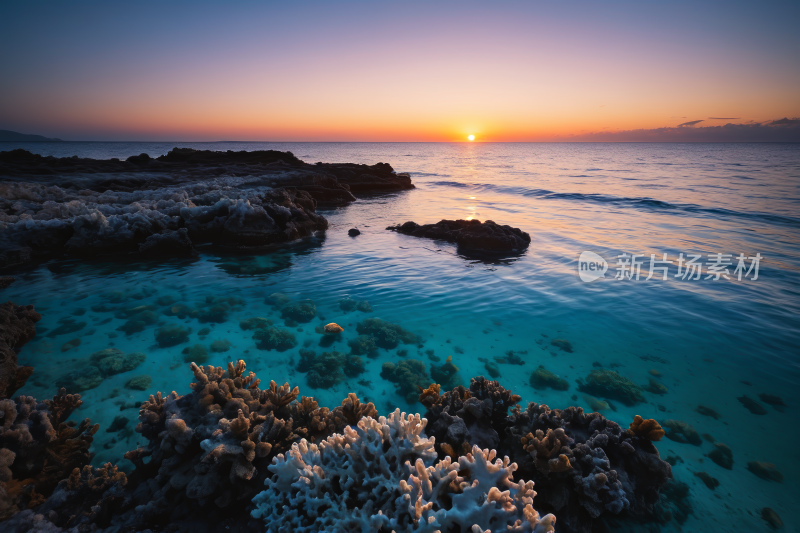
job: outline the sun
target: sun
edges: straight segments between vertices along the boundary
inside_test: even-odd
[[[467,136],[469,141],[474,141],[475,139],[475,135],[471,134]]]

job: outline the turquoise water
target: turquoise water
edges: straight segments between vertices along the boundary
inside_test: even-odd
[[[221,365],[242,357],[263,381],[288,382],[332,408],[351,390],[374,402],[382,414],[396,407],[422,412],[422,405],[409,406],[379,374],[383,362],[403,359],[395,350],[381,350],[375,359],[366,358],[367,372],[329,389],[311,389],[296,368],[303,345],[322,352],[314,326],[334,321],[345,327],[344,337],[331,347],[345,352],[360,319],[382,317],[423,337],[425,347],[405,346],[409,357],[431,362],[427,349],[442,360],[451,355],[466,384],[471,376],[485,374],[484,362],[513,349],[527,362],[523,366],[500,364],[500,382],[524,398],[557,407],[590,404],[574,383],[601,364],[644,386],[652,378],[666,386],[667,394],[644,393],[648,402],[630,407],[615,401],[602,413],[626,426],[636,413],[648,418],[683,420],[734,450],[734,469],[726,470],[704,457],[714,446],[706,440],[699,447],[665,439],[657,444],[662,456],[681,456],[673,474],[690,485],[695,511],[684,530],[766,531],[759,509],[775,508],[790,531],[800,523],[791,510],[800,493],[800,463],[795,459],[800,358],[800,145],[785,144],[585,144],[129,143],[0,143],[0,149],[23,147],[43,154],[118,158],[145,152],[157,157],[177,145],[211,149],[288,149],[305,161],[391,163],[397,171],[410,172],[417,190],[361,200],[347,207],[322,212],[330,222],[328,233],[266,256],[222,256],[202,247],[199,259],[139,263],[57,261],[17,274],[18,281],[3,291],[3,298],[21,304],[33,303],[45,318],[38,325],[49,330],[21,350],[20,360],[37,368],[22,393],[42,398],[54,394],[58,378],[85,365],[89,354],[110,347],[148,355],[140,368],[105,379],[98,387],[83,392],[84,404],[73,418],[89,417],[102,425],[95,439],[95,464],[117,460],[140,442],[134,431],[136,408],[124,408],[157,391],[187,393],[192,376],[181,350],[189,346],[227,339],[232,345],[228,352],[209,354],[208,364]],[[470,217],[513,225],[532,235],[529,252],[511,260],[479,261],[459,256],[454,246],[390,233],[383,228],[412,219],[419,223]],[[747,256],[762,255],[757,279],[687,280],[673,277],[646,280],[650,254],[676,259],[679,254],[727,254]],[[283,353],[259,350],[240,320],[261,315],[283,325],[280,315],[264,298],[275,292],[317,303],[317,318],[293,328],[299,346]],[[116,329],[126,322],[112,312],[142,305],[157,305],[160,324],[179,324],[192,329],[187,342],[165,349],[154,343],[157,323],[129,336]],[[193,307],[210,296],[242,299],[221,324],[166,316],[156,300],[168,296]],[[578,276],[578,258],[582,251],[594,251],[610,262],[606,278],[586,284]],[[528,377],[540,364],[571,382],[568,391],[533,390]],[[616,255],[645,254],[641,280],[614,280]],[[761,479],[746,469],[748,461],[772,461],[784,476],[783,483]],[[342,312],[337,301],[347,297],[370,302],[374,312]],[[131,376],[150,374],[153,383],[142,392],[124,388]],[[787,405],[783,413],[758,399],[761,392],[779,395]],[[46,336],[69,320],[87,325],[76,333]],[[745,395],[759,402],[767,414],[754,415],[736,399]],[[720,481],[714,492],[693,474],[703,470]],[[120,414],[132,421],[120,432],[104,431]],[[720,414],[719,420],[697,413],[697,405],[709,406]],[[550,343],[555,339],[569,340],[571,353]],[[79,337],[81,345],[62,352],[62,344]],[[354,239],[346,234],[353,226],[363,233]],[[202,338],[197,335],[203,326],[212,330]]]

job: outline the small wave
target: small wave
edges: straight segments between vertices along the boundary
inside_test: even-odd
[[[438,181],[431,184],[446,187],[467,188],[479,191],[484,190],[513,195],[527,197],[596,203],[613,206],[651,210],[666,210],[678,212],[755,220],[781,224],[800,228],[800,219],[795,217],[758,212],[743,212],[722,208],[706,207],[694,204],[673,203],[647,197],[623,197],[601,194],[571,193],[557,192],[545,189],[536,189],[480,183],[471,184],[451,181]]]

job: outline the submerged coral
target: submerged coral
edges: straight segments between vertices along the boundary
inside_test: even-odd
[[[298,344],[295,336],[291,331],[271,326],[262,328],[258,328],[254,334],[252,339],[256,341],[256,345],[259,349],[268,350],[275,350],[281,352],[292,348]]]
[[[162,347],[170,347],[187,341],[188,337],[192,330],[176,324],[168,324],[158,329],[155,333],[156,342]]]
[[[579,390],[591,394],[619,401],[627,405],[634,405],[638,403],[642,403],[646,401],[641,388],[633,382],[617,373],[616,371],[604,369],[597,369],[591,371],[585,380],[578,380]]]
[[[71,413],[83,403],[78,395],[67,394],[63,388],[52,399],[39,402],[32,397],[20,396],[16,400],[0,399],[0,520],[4,520],[26,508],[40,503],[53,492],[59,481],[66,478],[73,469],[82,467],[90,461],[89,449],[98,427],[86,419],[78,424],[65,422]]]
[[[383,378],[395,384],[397,393],[405,398],[408,403],[412,405],[417,402],[419,391],[425,389],[431,384],[431,380],[425,368],[425,364],[421,361],[413,359],[410,359],[401,361],[396,364],[389,362],[383,363],[380,375]]]
[[[269,469],[272,474],[266,481],[266,489],[254,498],[256,508],[251,515],[262,520],[268,531],[335,532],[391,530],[399,532],[448,532],[474,530],[552,532],[555,519],[552,515],[540,516],[533,507],[535,492],[531,482],[512,480],[517,466],[506,459],[495,461],[496,452],[475,447],[455,462],[449,458],[436,462],[433,440],[422,436],[426,421],[417,415],[407,417],[398,410],[386,418],[362,418],[354,428],[344,427],[344,434],[336,434],[315,445],[302,440],[284,455],[279,455]]]
[[[36,312],[33,305],[23,306],[18,306],[11,302],[0,304],[0,399],[10,397],[17,390],[22,387],[33,372],[33,368],[29,366],[18,366],[17,351],[24,345],[36,336],[35,324],[41,319],[41,315]]]
[[[540,365],[530,376],[530,383],[532,387],[538,390],[541,390],[549,388],[563,391],[568,390],[569,386],[568,382]]]
[[[459,374],[459,369],[452,361],[452,356],[448,356],[445,362],[441,365],[430,364],[431,371],[430,371],[433,381],[448,389],[456,387],[460,385],[462,380]]]
[[[698,432],[689,424],[684,421],[669,419],[663,422],[662,425],[665,429],[667,438],[676,442],[698,446],[702,445],[702,440]]]
[[[418,344],[422,341],[417,336],[398,325],[378,318],[367,318],[357,324],[356,331],[362,335],[369,335],[373,337],[377,346],[382,348],[393,349],[401,342],[404,344]]]
[[[316,306],[312,300],[305,300],[293,303],[284,306],[281,310],[281,317],[288,321],[293,321],[299,323],[306,323],[311,321],[316,315],[317,310]]]
[[[373,310],[371,306],[368,301],[364,300],[355,300],[347,297],[338,301],[340,309],[345,312],[350,312],[356,310],[363,312],[372,312]]]

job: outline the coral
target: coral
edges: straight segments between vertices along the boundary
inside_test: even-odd
[[[385,229],[408,235],[446,241],[456,243],[461,251],[468,253],[517,254],[523,252],[528,246],[530,242],[529,234],[518,229],[507,225],[500,225],[490,220],[481,223],[477,218],[470,220],[442,220],[438,223],[421,225],[410,221],[398,226],[390,226]]]
[[[324,326],[323,330],[326,335],[336,335],[341,333],[345,330],[342,327],[335,323],[329,323]]]
[[[741,404],[753,414],[758,415],[765,415],[769,412],[765,408],[756,401],[752,399],[745,395],[737,398]]]
[[[702,480],[705,485],[711,490],[715,490],[720,484],[718,480],[707,473],[703,471],[695,472],[694,475]]]
[[[764,521],[766,521],[769,526],[774,529],[779,529],[783,528],[783,522],[778,514],[772,509],[768,507],[764,507],[761,511],[761,516]]]
[[[438,366],[431,364],[431,378],[442,386],[448,389],[460,386],[462,382],[458,367],[452,363],[452,356],[448,356],[446,360],[442,365]]]
[[[82,341],[80,338],[75,338],[63,344],[62,345],[60,349],[62,353],[63,352],[69,351],[71,349],[76,348],[81,345]]]
[[[271,294],[265,298],[265,303],[272,305],[275,308],[280,308],[289,303],[290,299],[287,295],[279,292]]]
[[[101,384],[104,378],[101,372],[96,366],[89,365],[68,373],[57,379],[55,383],[57,387],[62,388],[71,393],[76,393],[95,388]]]
[[[570,341],[565,339],[552,339],[550,343],[553,346],[567,353],[573,353],[573,348]]]
[[[78,332],[86,327],[87,323],[85,322],[76,322],[74,318],[64,317],[58,321],[61,325],[47,332],[46,336],[50,338],[54,337]]]
[[[771,463],[758,461],[752,461],[747,463],[747,469],[758,477],[768,481],[774,481],[782,483],[784,478],[783,474],[779,471],[777,469],[775,465]]]
[[[422,361],[411,359],[401,361],[396,364],[389,362],[382,363],[381,377],[395,384],[397,393],[405,398],[407,402],[411,405],[415,404],[418,399],[418,392],[428,387],[432,382],[425,369],[425,365]]]
[[[419,344],[420,340],[416,335],[395,324],[383,320],[379,318],[367,318],[357,324],[356,331],[362,335],[369,335],[373,337],[377,346],[382,348],[393,349],[401,342],[404,344]]]
[[[189,313],[192,318],[196,318],[201,323],[223,323],[227,321],[229,313],[241,307],[244,301],[237,297],[219,297],[210,295],[205,298],[204,302],[200,303],[197,308]]]
[[[345,363],[345,355],[336,351],[331,352],[324,352],[320,355],[315,357],[308,373],[308,382],[311,387],[316,388],[329,388],[341,382],[344,378],[344,374],[342,368]]]
[[[721,416],[718,412],[711,408],[704,405],[698,405],[695,410],[700,414],[706,416],[713,418],[717,420],[721,418]]]
[[[23,306],[16,306],[12,301],[0,305],[0,399],[12,396],[18,389],[22,387],[33,372],[33,368],[29,366],[18,366],[17,351],[36,335],[36,329],[35,324],[41,319],[41,315],[36,312],[33,305]]]
[[[136,368],[145,361],[146,355],[137,351],[126,355],[123,351],[115,348],[108,348],[92,353],[89,358],[90,363],[98,368],[103,377],[107,377],[132,370]]]
[[[487,372],[492,378],[496,378],[500,377],[500,370],[497,364],[493,362],[487,361],[484,366],[484,367]]]
[[[292,348],[298,344],[295,336],[291,331],[271,326],[267,327],[257,329],[253,336],[253,340],[255,340],[258,348],[264,350],[274,350],[282,352]]]
[[[193,362],[199,364],[203,364],[208,360],[209,354],[207,349],[202,344],[196,344],[190,347],[185,347],[182,351],[183,357],[183,361],[189,363]]]
[[[129,389],[142,391],[147,390],[150,386],[152,382],[151,376],[147,375],[142,375],[133,377],[126,382],[125,387]]]
[[[286,320],[292,320],[299,323],[306,323],[311,321],[316,315],[316,306],[312,300],[304,300],[298,302],[292,303],[284,306],[281,310],[281,317]]]
[[[568,382],[540,365],[530,376],[530,383],[532,387],[538,390],[543,390],[549,388],[556,390],[568,390],[569,386]]]
[[[731,470],[734,462],[732,450],[726,445],[722,443],[714,443],[714,449],[707,455],[711,460],[718,465],[726,469]]]
[[[600,400],[592,396],[583,393],[582,397],[593,411],[597,412],[611,409],[610,404],[606,401]]]
[[[261,329],[266,328],[273,325],[273,321],[269,319],[261,317],[253,317],[240,321],[240,327],[242,330]]]
[[[72,470],[86,465],[90,459],[89,449],[98,427],[86,419],[78,424],[65,422],[71,413],[81,405],[80,396],[67,394],[62,388],[52,399],[39,402],[32,397],[20,396],[14,400],[0,400],[0,520],[6,519],[27,507],[37,504],[52,493],[60,480],[65,479]]]
[[[519,351],[509,350],[504,353],[504,356],[495,356],[494,358],[497,363],[509,364],[513,364],[522,366],[526,363],[524,359],[520,357],[520,354],[527,354],[527,351]]]
[[[540,489],[540,496],[535,503],[540,508],[561,515],[560,524],[563,531],[592,531],[600,527],[591,525],[598,519],[618,515],[624,511],[627,516],[643,519],[655,513],[660,491],[671,477],[671,466],[661,459],[650,437],[658,435],[657,430],[644,420],[634,419],[633,429],[651,429],[643,434],[631,429],[623,430],[619,425],[597,413],[585,414],[581,408],[570,407],[562,410],[552,410],[548,406],[530,403],[524,411],[518,406],[512,410],[505,432],[510,437],[501,442],[499,451],[506,451],[518,463],[520,475],[533,480]]]
[[[615,371],[611,370],[602,369],[600,370],[592,370],[585,380],[578,380],[578,388],[580,391],[610,399],[618,400],[627,405],[634,405],[638,403],[643,403],[646,401],[641,388],[630,380],[622,376]]]
[[[780,396],[766,393],[759,393],[759,399],[763,402],[775,408],[779,412],[783,412],[787,405],[784,401]]]
[[[667,393],[668,391],[667,387],[658,381],[652,378],[649,378],[648,384],[644,389],[654,394],[662,395]]]
[[[146,326],[153,325],[158,322],[158,316],[154,311],[147,309],[137,313],[129,318],[124,325],[117,328],[118,331],[122,331],[127,335],[131,335],[143,331]]]
[[[331,532],[391,530],[401,532],[467,531],[475,525],[482,529],[543,532],[553,531],[555,519],[552,515],[542,517],[533,509],[533,484],[521,480],[515,484],[512,476],[517,467],[508,460],[495,460],[496,452],[475,447],[455,463],[448,458],[434,464],[436,457],[432,440],[421,436],[426,421],[417,415],[406,417],[397,410],[387,418],[362,418],[355,427],[346,427],[343,434],[335,434],[316,445],[302,440],[285,454],[278,455],[269,469],[272,474],[265,482],[266,489],[254,498],[256,508],[251,515],[262,520],[268,531]]]
[[[649,419],[645,420],[640,415],[636,415],[630,425],[629,430],[635,436],[644,438],[651,441],[659,441],[664,437],[665,432],[655,419]]]
[[[349,341],[347,341],[353,355],[367,355],[370,357],[377,357],[377,347],[375,343],[375,339],[371,336],[367,335],[361,335],[356,338]]]
[[[213,341],[210,346],[210,351],[214,353],[223,353],[228,351],[232,345],[231,342],[225,339],[219,339]]]
[[[364,300],[355,300],[348,297],[347,298],[341,299],[338,303],[341,310],[345,312],[350,312],[356,310],[363,312],[372,312],[373,310],[371,306],[368,301]]]
[[[696,430],[689,424],[683,421],[668,419],[663,422],[662,425],[665,429],[667,438],[676,442],[698,446],[702,445],[702,439]]]
[[[171,324],[160,327],[155,333],[155,338],[160,347],[169,347],[177,345],[187,341],[188,337],[192,330],[176,324]]]
[[[459,386],[440,395],[440,385],[432,385],[420,393],[419,400],[427,409],[425,416],[429,423],[427,435],[435,437],[437,450],[442,458],[446,456],[455,457],[470,450],[473,445],[495,449],[499,446],[507,424],[508,409],[521,399],[495,382],[479,377],[472,379],[469,388]]]

